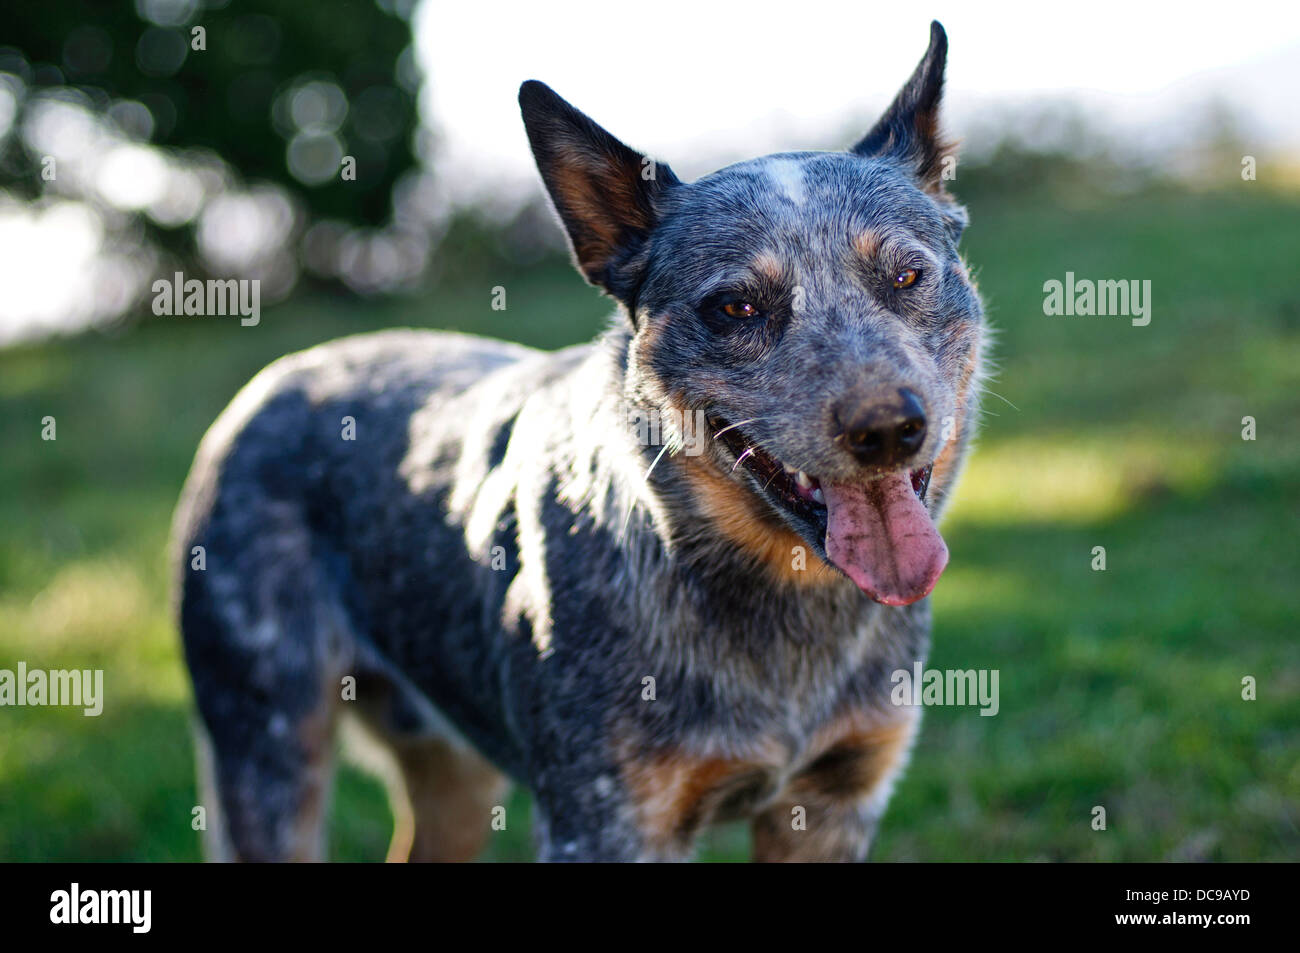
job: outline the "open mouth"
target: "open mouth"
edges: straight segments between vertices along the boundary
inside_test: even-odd
[[[931,591],[947,563],[948,551],[924,505],[934,465],[897,473],[886,473],[854,483],[827,483],[781,462],[749,438],[737,427],[710,415],[712,432],[736,458],[732,470],[743,467],[753,476],[772,505],[794,516],[822,546],[828,559],[874,600],[889,605],[906,605],[921,599]]]
[[[708,419],[713,433],[736,458],[736,466],[744,466],[758,479],[766,494],[800,516],[809,517],[826,508],[825,495],[819,481],[805,472],[780,462],[745,435],[739,428],[711,415]],[[925,502],[933,467],[930,463],[922,468],[911,470],[908,474],[914,494],[921,503]]]

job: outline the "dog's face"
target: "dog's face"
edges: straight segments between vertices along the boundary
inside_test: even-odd
[[[947,551],[932,521],[958,469],[973,426],[982,322],[980,304],[956,248],[966,215],[941,189],[948,149],[937,134],[937,112],[946,47],[943,31],[935,23],[930,49],[911,80],[872,131],[849,153],[788,153],[737,164],[689,184],[619,143],[540,84],[526,84],[520,99],[539,167],[568,231],[580,271],[624,303],[635,326],[628,373],[637,399],[666,412],[664,420],[707,421],[707,465],[760,503],[765,518],[786,524],[875,600],[904,605],[928,595],[947,561]]]

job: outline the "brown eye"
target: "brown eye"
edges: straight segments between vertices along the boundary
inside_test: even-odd
[[[729,302],[722,305],[721,309],[726,316],[737,319],[750,318],[756,317],[759,313],[759,309],[750,303],[742,301],[736,302]]]
[[[918,279],[920,274],[918,270],[909,268],[899,272],[894,276],[893,283],[894,288],[899,289],[907,288],[913,285]]]

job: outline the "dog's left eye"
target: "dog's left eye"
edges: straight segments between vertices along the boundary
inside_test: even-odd
[[[919,270],[908,268],[897,272],[893,279],[893,285],[895,289],[904,289],[914,285],[920,276]]]
[[[753,318],[759,315],[760,311],[756,306],[749,302],[743,301],[735,301],[722,304],[720,309],[727,317],[735,319]]]

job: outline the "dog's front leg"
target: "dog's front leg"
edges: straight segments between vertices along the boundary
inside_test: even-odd
[[[753,860],[757,862],[860,862],[866,860],[884,804],[871,797],[855,802],[818,801],[807,797],[802,804],[784,800],[757,816],[752,823]]]
[[[571,789],[564,791],[537,792],[534,804],[534,833],[537,845],[537,859],[541,862],[628,862],[671,859],[647,851],[645,839],[632,822],[628,808],[603,791],[604,785],[597,781],[594,786],[602,791],[594,796],[590,790]]]

